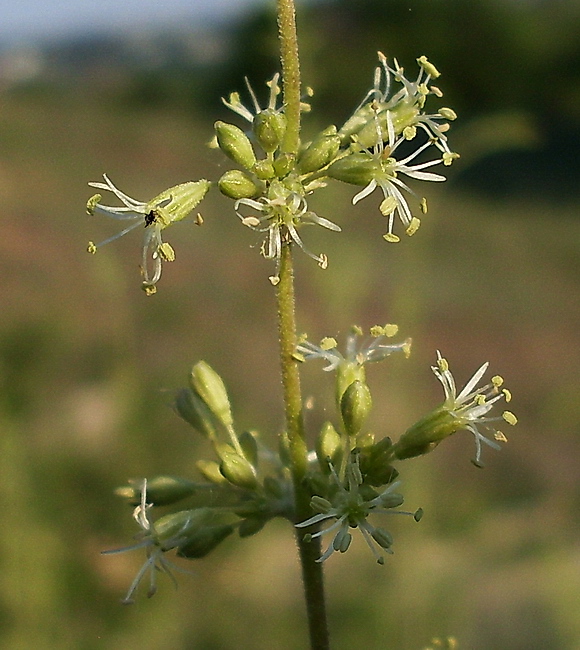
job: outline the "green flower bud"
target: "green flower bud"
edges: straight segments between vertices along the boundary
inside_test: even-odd
[[[218,184],[219,190],[226,196],[232,199],[237,200],[243,198],[250,198],[257,195],[260,191],[258,186],[254,182],[247,174],[240,170],[229,170],[219,179]]]
[[[255,488],[258,484],[255,471],[251,464],[243,457],[235,453],[223,454],[220,466],[220,471],[225,478],[232,484],[242,488],[251,490]]]
[[[250,431],[244,431],[239,438],[240,445],[246,459],[253,467],[257,467],[258,461],[258,446],[256,438]]]
[[[191,559],[198,559],[206,556],[234,531],[234,527],[229,524],[218,524],[216,525],[202,526],[187,536],[187,540],[184,544],[180,544],[176,554],[180,557]]]
[[[200,361],[193,366],[190,376],[190,386],[201,398],[210,410],[227,429],[233,425],[233,419],[229,400],[225,386],[220,376],[204,361]]]
[[[225,478],[221,473],[219,464],[215,461],[203,460],[197,460],[195,464],[198,470],[203,477],[208,481],[217,485],[224,484],[227,482]]]
[[[259,532],[265,525],[269,519],[262,517],[248,517],[243,519],[239,525],[238,532],[239,536],[243,538],[251,536]]]
[[[275,177],[275,172],[273,164],[268,160],[264,159],[256,162],[252,169],[252,170],[260,180],[269,180]]]
[[[217,121],[214,126],[217,137],[218,145],[227,156],[234,161],[247,169],[251,169],[257,160],[251,143],[249,139],[241,129],[234,125],[226,123],[221,121]]]
[[[298,167],[301,173],[305,174],[317,171],[321,169],[333,161],[339,151],[341,139],[337,134],[336,126],[332,126],[327,129],[310,144],[300,155],[298,161]]]
[[[266,153],[271,153],[278,149],[286,131],[286,125],[287,121],[284,113],[275,111],[271,109],[266,109],[257,114],[253,121],[253,130],[260,145]]]
[[[165,476],[159,476],[147,480],[147,502],[157,506],[173,504],[193,494],[196,490],[197,484],[191,481],[179,477]],[[128,500],[131,505],[140,505],[143,480],[129,480],[130,485],[120,487],[115,490],[115,494]]]
[[[325,422],[316,441],[316,452],[318,461],[322,471],[327,474],[330,473],[329,460],[333,464],[335,464],[338,456],[342,450],[341,437],[330,422]]]
[[[360,431],[369,413],[372,406],[372,400],[370,390],[366,383],[356,380],[346,390],[340,401],[340,405],[342,417],[347,434],[352,437],[356,436]]]
[[[295,155],[290,153],[282,153],[274,160],[273,165],[276,177],[283,178],[293,169],[295,161]]]
[[[205,403],[199,396],[199,395],[190,389],[185,388],[180,390],[176,397],[175,404],[175,408],[179,416],[187,422],[201,434],[210,439],[214,439],[216,434],[214,416]]]
[[[326,175],[337,180],[347,183],[362,186],[366,185],[372,181],[377,170],[377,162],[365,153],[354,153],[346,156],[333,163],[326,171]]]

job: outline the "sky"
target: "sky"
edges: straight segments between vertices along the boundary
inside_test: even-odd
[[[56,1],[38,0],[0,0],[0,42],[28,42],[38,39],[46,40],[81,34],[89,29],[100,31],[112,30],[119,31],[127,29],[189,23],[194,27],[196,23],[202,26],[207,22],[235,16],[251,7],[265,2],[268,0],[60,0]]]

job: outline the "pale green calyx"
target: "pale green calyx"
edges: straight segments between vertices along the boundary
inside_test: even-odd
[[[188,182],[170,188],[162,192],[146,203],[133,199],[113,185],[109,178],[104,174],[104,183],[89,182],[90,187],[111,192],[120,202],[122,206],[109,206],[101,204],[102,194],[96,194],[87,201],[87,212],[91,215],[98,213],[103,214],[115,219],[131,223],[119,233],[97,244],[90,241],[87,250],[93,254],[102,246],[141,226],[145,228],[141,268],[144,289],[150,294],[155,292],[155,286],[160,279],[163,261],[172,261],[176,258],[173,248],[162,240],[161,232],[172,224],[182,220],[199,204],[209,190],[211,183],[204,179],[194,182]]]
[[[436,365],[432,366],[432,370],[443,386],[445,394],[445,400],[442,405],[417,422],[404,433],[393,448],[395,456],[400,459],[411,458],[428,452],[435,448],[441,441],[460,430],[468,430],[474,435],[476,447],[476,454],[473,462],[478,468],[482,466],[481,457],[482,443],[499,450],[499,442],[504,442],[508,439],[503,433],[495,428],[491,423],[503,421],[512,426],[517,423],[517,418],[511,411],[505,411],[499,416],[488,417],[488,414],[497,402],[503,400],[507,402],[511,400],[511,393],[502,387],[503,381],[502,377],[496,376],[488,383],[480,387],[477,386],[490,364],[485,362],[475,373],[459,393],[447,362],[438,351]],[[492,432],[491,438],[484,435],[481,430]]]

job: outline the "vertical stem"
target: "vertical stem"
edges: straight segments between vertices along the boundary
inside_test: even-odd
[[[292,250],[292,243],[282,246],[277,297],[280,353],[286,422],[296,507],[296,521],[303,521],[311,516],[310,503],[310,494],[303,481],[308,464],[302,409],[302,400],[298,365],[294,358],[296,343],[295,295]],[[279,35],[280,39],[284,103],[287,126],[281,151],[296,155],[299,147],[300,121],[300,74],[294,0],[277,0]],[[321,556],[320,539],[304,541],[305,530],[301,530],[295,534],[299,551],[312,650],[329,650],[329,641],[325,602],[322,564],[315,561]]]
[[[283,92],[287,125],[282,151],[286,153],[297,154],[299,145],[300,121],[300,74],[294,0],[277,0],[279,34],[281,53]]]

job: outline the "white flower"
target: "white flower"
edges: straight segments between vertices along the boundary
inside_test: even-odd
[[[385,326],[376,326],[372,328],[368,339],[359,344],[359,340],[363,333],[361,328],[355,326],[347,337],[344,355],[338,350],[338,342],[333,338],[324,338],[319,346],[313,344],[306,340],[300,341],[296,349],[298,356],[305,361],[320,358],[329,364],[322,369],[328,372],[336,369],[342,364],[355,364],[361,366],[369,362],[381,361],[393,353],[401,351],[408,357],[410,353],[411,339],[407,339],[403,343],[393,344],[384,344],[384,339],[395,335],[399,328],[395,325],[389,324]]]
[[[149,588],[147,592],[147,597],[152,597],[157,591],[156,577],[158,572],[162,572],[168,575],[173,582],[177,586],[176,580],[171,571],[173,569],[180,571],[185,571],[166,559],[165,554],[168,550],[177,546],[181,540],[179,535],[169,540],[162,541],[157,534],[154,523],[149,518],[148,510],[153,506],[146,502],[147,480],[142,483],[140,504],[134,509],[133,516],[142,531],[137,535],[143,540],[131,546],[101,552],[106,555],[115,554],[145,548],[147,555],[147,559],[138,572],[122,601],[125,604],[132,604],[134,600],[134,595],[142,579],[149,571]]]
[[[387,120],[388,130],[388,147],[384,145],[382,136],[371,152],[367,151],[357,154],[363,161],[366,156],[369,165],[371,180],[362,190],[353,197],[352,201],[354,205],[371,194],[378,188],[382,191],[384,198],[380,205],[380,211],[388,220],[387,233],[382,237],[391,242],[399,242],[399,237],[392,232],[396,216],[404,226],[408,235],[413,235],[419,227],[420,219],[413,215],[402,190],[416,196],[404,181],[399,178],[400,174],[417,180],[441,182],[446,180],[445,176],[423,170],[444,162],[442,158],[412,165],[408,164],[431,145],[431,141],[427,141],[413,152],[399,161],[392,155],[405,139],[402,135],[396,139],[389,116]],[[420,202],[422,212],[427,212],[426,199]],[[377,122],[377,129],[381,129]]]
[[[306,198],[296,191],[288,189],[280,181],[272,181],[268,189],[268,196],[257,199],[239,199],[235,204],[235,210],[243,224],[258,232],[266,233],[266,237],[261,246],[261,253],[265,258],[276,261],[276,274],[270,277],[270,281],[275,285],[279,282],[279,275],[282,247],[292,242],[296,243],[307,255],[316,260],[321,268],[326,268],[328,263],[327,256],[323,254],[317,255],[306,249],[298,232],[298,228],[304,225],[319,225],[330,230],[339,232],[341,228],[332,222],[319,216],[308,208]],[[241,205],[250,208],[259,214],[243,215],[240,210]]]
[[[145,230],[141,267],[144,288],[149,293],[154,293],[156,284],[161,277],[162,261],[174,261],[175,253],[170,244],[163,242],[161,234],[164,229],[187,216],[199,203],[208,191],[210,184],[207,180],[185,183],[169,188],[148,202],[137,201],[124,193],[113,184],[104,173],[104,183],[98,182],[88,183],[92,187],[110,192],[121,202],[123,206],[108,206],[100,203],[102,196],[97,194],[90,198],[86,205],[88,214],[101,213],[117,220],[132,222],[119,233],[97,244],[90,242],[87,250],[93,254],[100,247],[119,238],[142,225]]]
[[[476,447],[476,455],[473,463],[481,467],[481,444],[484,443],[495,449],[500,449],[497,441],[506,442],[505,434],[489,426],[493,422],[503,421],[513,426],[517,423],[517,418],[511,411],[505,411],[499,416],[487,417],[495,404],[501,400],[511,401],[511,394],[506,388],[502,389],[503,379],[499,376],[494,376],[490,382],[478,388],[477,385],[487,370],[489,363],[484,363],[474,374],[458,394],[456,384],[447,362],[437,350],[437,364],[431,368],[443,386],[446,398],[441,408],[446,411],[452,417],[454,430],[466,429],[474,435]],[[493,431],[493,440],[482,434],[481,429]]]
[[[333,467],[332,472],[335,490],[334,494],[328,499],[316,496],[312,498],[311,506],[320,512],[295,526],[299,529],[318,524],[323,521],[335,519],[335,521],[325,528],[313,533],[307,533],[310,540],[335,531],[332,541],[317,562],[322,562],[329,558],[335,550],[344,554],[349,547],[352,540],[351,528],[358,528],[379,564],[384,564],[384,559],[376,547],[392,554],[391,548],[393,540],[389,532],[382,528],[373,526],[368,520],[370,514],[401,514],[414,516],[418,522],[423,512],[419,510],[415,513],[393,510],[403,503],[403,497],[394,491],[401,482],[394,482],[377,495],[367,498],[360,491],[363,482],[357,459],[350,461],[346,469],[346,485],[341,482]]]

